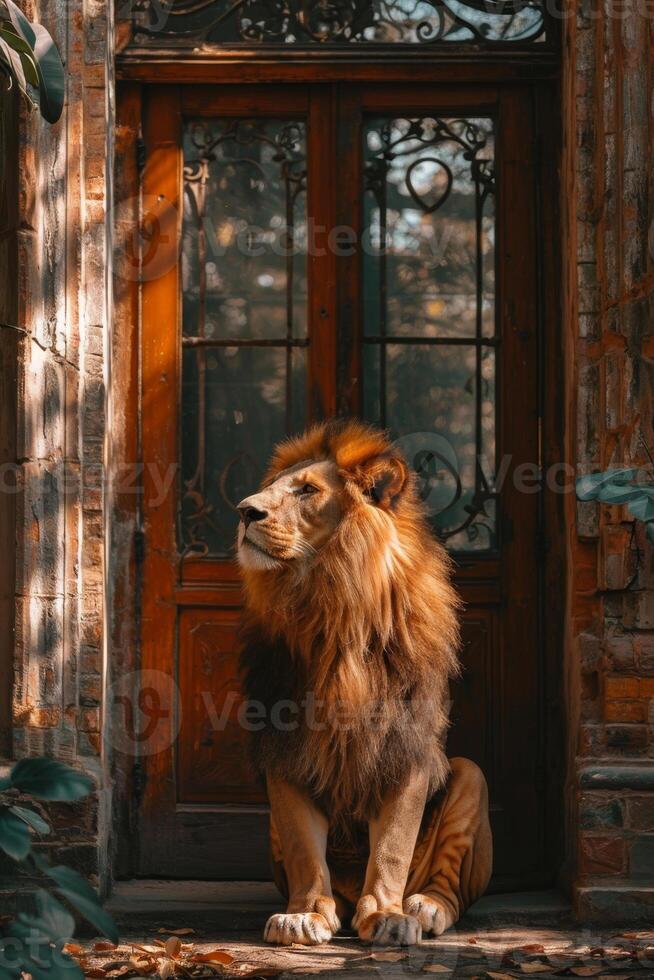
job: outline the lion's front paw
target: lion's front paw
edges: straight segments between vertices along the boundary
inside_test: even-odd
[[[372,903],[364,898],[358,904],[356,913],[353,919],[353,925],[357,930],[361,941],[378,945],[393,945],[408,946],[418,944],[421,939],[421,927],[419,921],[414,916],[395,911],[371,911],[370,907]]]
[[[404,911],[409,915],[414,916],[420,924],[423,931],[426,935],[439,936],[452,924],[451,915],[444,904],[440,903],[436,897],[420,894],[414,894],[406,899],[403,904]]]
[[[303,912],[299,913],[282,913],[272,915],[267,922],[264,932],[264,940],[268,942],[283,945],[291,945],[295,943],[309,945],[315,945],[329,941],[332,937],[333,933],[327,920],[323,915],[313,912]]]

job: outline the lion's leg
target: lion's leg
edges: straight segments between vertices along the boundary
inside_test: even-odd
[[[312,945],[330,940],[340,927],[336,912],[326,860],[326,851],[328,826],[327,819],[304,793],[286,782],[268,777],[268,791],[271,807],[271,839],[274,860],[282,863],[288,901],[287,913],[272,915],[265,926],[264,940],[285,945],[296,943]]]
[[[370,853],[362,895],[358,902],[352,923],[363,941],[385,944],[393,943],[405,945],[419,942],[421,935],[420,926],[416,918],[403,912],[402,901],[427,797],[428,780],[425,774],[413,774],[401,790],[383,802],[378,815],[369,822]]]
[[[408,882],[404,910],[418,919],[425,934],[439,935],[457,921],[464,911],[484,893],[490,879],[492,867],[492,841],[488,810],[488,793],[485,779],[479,767],[469,760],[462,758],[451,759],[452,773],[444,800],[434,816],[416,851]]]

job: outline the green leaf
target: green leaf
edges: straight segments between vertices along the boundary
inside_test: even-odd
[[[51,905],[42,905],[45,917],[21,914],[16,921],[11,924],[9,931],[11,938],[18,941],[18,949],[15,943],[8,947],[8,958],[10,967],[18,956],[22,973],[29,973],[33,980],[83,980],[83,973],[73,959],[63,952],[62,948],[64,940],[60,936],[53,939],[49,934],[59,926],[65,926],[64,932],[69,932],[69,920],[65,919]],[[66,910],[59,906],[62,912],[67,915]]]
[[[110,915],[103,909],[98,895],[86,880],[77,872],[65,866],[58,866],[52,867],[45,865],[43,861],[39,860],[38,865],[55,883],[57,890],[93,925],[113,942],[117,944],[119,940],[119,936],[116,925]]]
[[[18,942],[7,945],[6,960],[10,970],[16,967],[32,976],[33,980],[82,980],[83,975],[74,960],[63,952],[63,945],[74,933],[75,923],[72,915],[55,897],[41,888],[36,894],[37,910],[35,915],[20,913],[8,930],[9,936]]]
[[[1,49],[23,93],[29,96],[25,83],[25,79],[37,89],[41,113],[48,122],[53,123],[59,119],[63,109],[65,93],[65,72],[56,46],[50,34],[43,25],[37,23],[31,24],[13,0],[3,0],[0,4],[0,19],[5,18],[5,23],[0,25],[0,37],[6,46]],[[17,69],[17,61],[8,53],[12,50],[18,54],[18,62],[22,68],[22,74]]]
[[[14,29],[12,25],[8,23],[3,23],[0,19],[0,36],[4,38],[14,51],[26,53],[31,56],[33,55],[33,49],[18,32]]]
[[[577,496],[580,501],[588,501],[597,499],[600,488],[606,484],[625,485],[636,476],[639,471],[639,468],[621,468],[590,474],[579,478],[576,483],[576,490]]]
[[[4,39],[0,37],[0,57],[7,63],[11,77],[16,83],[19,89],[24,96],[29,97],[25,75],[20,57],[8,44]]]
[[[47,30],[40,24],[33,25],[36,36],[34,51],[35,62],[40,76],[39,90],[41,115],[50,123],[56,123],[61,116],[63,110],[65,95],[65,72],[56,45]]]
[[[646,526],[646,534],[649,541],[654,544],[654,522],[648,522]]]
[[[52,894],[40,888],[37,893],[37,899],[38,919],[40,927],[52,942],[64,944],[74,935],[75,927],[74,917]]]
[[[33,58],[21,52],[19,55],[23,69],[27,82],[31,85],[38,91],[40,90],[41,80],[39,72]]]
[[[41,799],[65,801],[77,800],[87,795],[93,788],[93,783],[88,776],[58,761],[46,758],[21,759],[11,770],[11,780],[14,787]]]
[[[597,499],[604,503],[615,505],[626,503],[635,496],[640,495],[641,491],[639,487],[632,485],[623,486],[615,484],[606,484],[599,488],[597,495]]]
[[[5,5],[10,19],[17,33],[23,37],[33,50],[35,46],[36,37],[32,26],[19,7],[11,0],[4,0]]]
[[[16,815],[38,833],[44,835],[49,834],[51,829],[48,823],[40,817],[40,815],[31,810],[17,806],[10,806],[10,811]]]
[[[644,522],[654,520],[654,499],[648,494],[643,492],[636,498],[629,501],[627,506],[630,513],[637,519]]]
[[[0,968],[0,980],[6,980],[10,977],[14,980],[20,976],[21,972],[21,959],[17,948],[16,937],[8,935],[0,938],[0,961],[3,965]],[[12,932],[15,924],[11,923]]]
[[[21,861],[27,856],[31,848],[31,839],[28,826],[25,822],[11,812],[9,808],[3,807],[0,810],[0,848],[14,860]]]

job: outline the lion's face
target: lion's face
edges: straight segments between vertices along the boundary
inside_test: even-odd
[[[310,560],[331,537],[342,518],[344,482],[334,461],[325,459],[317,461],[303,461],[285,470],[265,488],[241,501],[238,507],[241,517],[238,533],[238,557],[240,565],[246,570],[272,570],[290,563]]]

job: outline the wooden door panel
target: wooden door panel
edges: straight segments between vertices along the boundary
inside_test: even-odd
[[[448,757],[462,756],[472,759],[480,766],[491,786],[496,785],[496,767],[493,725],[496,708],[495,703],[497,689],[494,680],[498,671],[497,622],[497,612],[489,609],[472,609],[468,606],[462,624],[461,675],[451,686],[452,705],[450,715],[451,724],[447,745]]]
[[[249,762],[247,747],[247,733],[241,713],[242,700],[237,672],[237,633],[240,615],[238,611],[202,607],[190,609],[181,608],[179,616],[179,685],[182,710],[177,767],[178,779],[178,799],[180,803],[214,802],[219,803],[242,803],[265,802],[265,794]]]

